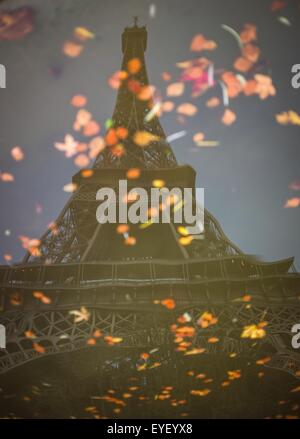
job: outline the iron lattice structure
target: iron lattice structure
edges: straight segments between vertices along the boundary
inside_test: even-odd
[[[96,192],[101,187],[107,186],[117,189],[119,179],[126,179],[127,168],[138,167],[142,175],[133,183],[150,191],[153,181],[158,178],[164,180],[167,187],[194,187],[195,171],[189,166],[178,165],[157,117],[146,118],[154,104],[153,99],[139,100],[135,89],[149,86],[144,57],[147,41],[147,30],[136,26],[126,28],[122,36],[123,61],[122,70],[126,71],[130,59],[140,59],[141,68],[135,75],[124,80],[119,90],[113,118],[114,127],[126,127],[129,134],[122,146],[123,154],[117,154],[113,147],[107,147],[97,157],[90,177],[83,177],[81,171],[72,178],[78,187],[53,226],[42,237],[37,251],[28,253],[21,264],[0,268],[0,322],[5,325],[7,332],[7,349],[0,351],[0,372],[5,372],[41,356],[25,333],[34,333],[36,342],[44,348],[43,356],[87,348],[87,341],[97,328],[105,335],[123,338],[122,348],[147,349],[172,346],[172,336],[168,327],[182,313],[187,312],[196,331],[194,346],[205,346],[207,354],[235,352],[250,358],[261,352],[273,353],[268,366],[284,370],[294,375],[300,370],[300,356],[290,346],[290,328],[300,320],[300,275],[293,270],[293,259],[267,263],[245,254],[226,237],[217,221],[209,212],[205,211],[205,234],[196,236],[188,247],[179,244],[179,234],[174,224],[155,224],[144,230],[132,225],[131,233],[137,237],[137,244],[133,247],[125,246],[123,236],[117,234],[115,225],[99,225],[96,220]],[[267,337],[257,341],[256,347],[240,338],[242,328],[249,323],[257,324],[263,320],[268,322]],[[218,324],[204,330],[197,325],[198,318],[208,309],[218,317]],[[134,132],[144,130],[156,137],[145,149],[138,146],[133,141]],[[178,306],[172,312],[159,308],[154,303],[167,297],[173,298]],[[75,323],[70,311],[85,307],[90,315],[89,320]],[[43,304],[33,296],[35,291],[42,291],[51,302]],[[251,307],[246,307],[240,298],[251,293]],[[220,338],[219,344],[210,344],[206,341],[210,335]]]

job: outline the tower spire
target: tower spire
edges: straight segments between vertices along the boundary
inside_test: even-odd
[[[163,168],[177,166],[176,158],[166,140],[166,136],[154,111],[149,115],[155,104],[152,91],[153,87],[150,86],[145,63],[144,53],[147,47],[147,31],[145,26],[138,26],[138,16],[133,16],[134,22],[132,27],[126,27],[122,34],[122,46],[123,58],[121,70],[122,73],[115,107],[112,118],[113,122],[113,126],[109,130],[115,130],[120,127],[124,128],[128,131],[128,136],[117,144],[116,148],[112,145],[107,146],[105,150],[99,154],[95,161],[94,168],[126,168],[134,166],[141,168]],[[151,136],[153,140],[146,147],[142,147],[134,143],[134,137],[137,132],[148,132]]]

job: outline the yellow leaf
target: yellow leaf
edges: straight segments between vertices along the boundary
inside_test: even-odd
[[[152,142],[159,140],[159,137],[150,133],[151,132],[145,131],[137,131],[134,135],[133,139],[136,144],[142,147],[146,147],[147,146]]]
[[[95,38],[95,34],[91,32],[87,29],[83,27],[77,27],[74,29],[74,33],[75,37],[76,37],[82,41]]]

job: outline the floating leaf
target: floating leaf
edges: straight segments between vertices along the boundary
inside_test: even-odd
[[[196,396],[202,396],[200,397],[206,396],[211,393],[211,390],[209,389],[204,389],[202,390],[192,390],[191,389],[190,394]]]
[[[220,101],[218,97],[214,97],[210,98],[206,103],[206,106],[209,108],[214,108],[220,105]]]
[[[85,96],[81,95],[76,95],[72,97],[71,101],[71,105],[75,107],[82,107],[86,105],[87,103],[87,98]]]
[[[288,199],[285,204],[284,207],[287,208],[296,208],[300,206],[300,197],[293,197],[295,198]]]
[[[190,48],[191,51],[213,50],[217,47],[217,44],[212,40],[208,40],[201,34],[195,35],[191,43]]]
[[[236,120],[236,115],[232,110],[228,109],[226,109],[223,115],[222,119],[222,123],[225,125],[229,126],[233,124]]]
[[[194,105],[190,103],[183,103],[178,106],[176,110],[177,112],[178,113],[187,116],[194,116],[198,111],[197,107]]]
[[[18,161],[22,161],[24,158],[24,153],[21,147],[17,146],[16,146],[12,148],[11,153],[12,156],[14,160]]]
[[[63,53],[67,56],[72,57],[70,58],[74,58],[79,57],[83,49],[83,45],[76,43],[72,41],[66,41],[63,46]]]
[[[0,180],[2,180],[4,182],[13,182],[14,180],[14,176],[10,173],[5,172],[3,173],[0,172]]]
[[[84,125],[83,134],[88,137],[89,137],[97,135],[100,131],[101,127],[100,126],[96,121],[92,120],[89,120],[85,126]]]
[[[89,165],[90,161],[89,157],[85,154],[79,154],[74,160],[74,164],[79,167],[87,167]]]
[[[241,336],[241,338],[259,339],[265,337],[266,333],[266,332],[261,324],[259,324],[257,325],[254,324],[250,325],[244,326]]]
[[[134,58],[130,60],[129,61],[127,65],[128,70],[130,74],[136,74],[140,71],[142,64],[139,58]]]
[[[176,306],[176,301],[175,303],[174,299],[170,298],[166,298],[161,301],[161,304],[167,308],[167,309],[171,310],[175,308]]]
[[[166,91],[167,95],[167,96],[176,97],[181,96],[184,92],[185,86],[183,82],[178,82],[170,84],[169,84]]]
[[[87,28],[83,27],[76,27],[74,30],[74,36],[80,40],[80,41],[84,41],[95,38],[95,34],[88,30]]]
[[[75,310],[69,311],[69,314],[75,316],[74,321],[74,323],[79,323],[83,321],[88,321],[90,317],[90,313],[85,307],[81,307],[81,309],[79,310]]]
[[[132,168],[127,171],[126,175],[128,179],[135,179],[139,178],[141,174],[141,170],[138,168]]]
[[[138,145],[142,147],[144,147],[148,146],[151,142],[159,140],[159,137],[147,131],[138,131],[134,134],[133,138],[134,142]]]

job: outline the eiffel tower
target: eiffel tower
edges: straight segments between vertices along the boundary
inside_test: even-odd
[[[167,362],[173,347],[173,335],[169,327],[181,315],[188,315],[188,325],[196,330],[192,347],[205,349],[205,355],[237,355],[249,359],[271,354],[265,366],[283,371],[295,377],[299,376],[300,356],[291,346],[291,327],[300,320],[300,277],[293,265],[293,258],[272,262],[263,262],[256,258],[245,254],[228,239],[211,213],[205,210],[204,234],[194,236],[189,245],[182,245],[178,228],[173,224],[153,224],[145,229],[130,223],[129,232],[136,245],[128,245],[128,233],[116,233],[117,224],[99,224],[96,220],[96,192],[102,187],[110,187],[116,190],[120,179],[128,179],[129,188],[137,185],[150,191],[154,180],[162,180],[166,187],[194,187],[196,172],[191,166],[178,164],[157,115],[153,112],[153,98],[141,99],[138,92],[149,87],[144,55],[147,45],[147,32],[145,27],[139,27],[135,19],[134,26],[125,28],[122,37],[123,56],[122,72],[127,72],[130,60],[139,60],[140,68],[133,74],[125,75],[119,88],[110,135],[125,127],[128,135],[116,144],[108,145],[97,157],[91,170],[81,170],[72,178],[77,189],[55,222],[41,238],[38,248],[28,253],[20,264],[0,267],[0,323],[6,327],[7,342],[6,349],[0,349],[0,372],[4,374],[35,359],[89,349],[107,348],[106,340],[117,338],[123,342],[108,348],[144,352],[161,349],[160,359]],[[242,329],[248,325],[258,325],[263,321],[267,322],[265,337],[249,341],[241,338]],[[152,142],[143,148],[134,142],[134,134],[143,130],[154,136]],[[197,322],[208,311],[218,319],[216,324],[203,328]],[[84,307],[90,318],[75,322],[72,312]],[[98,329],[102,335],[95,348],[88,343]],[[177,304],[173,310],[167,309],[159,303],[167,298]],[[128,178],[128,169],[139,168],[140,174],[134,181]],[[245,303],[242,298],[251,295],[251,303]],[[37,293],[41,293],[47,300],[39,300]],[[209,343],[210,338],[218,339],[218,343]],[[35,334],[33,340],[27,334]]]

